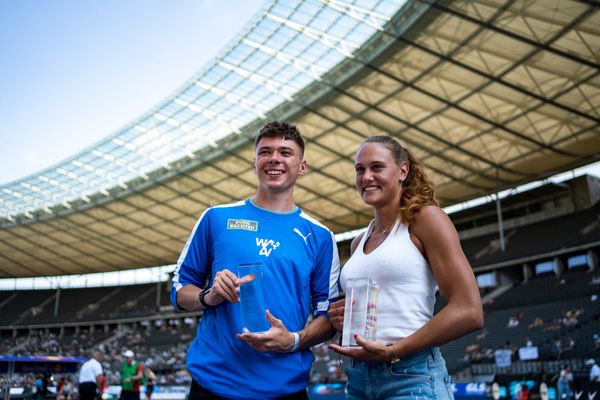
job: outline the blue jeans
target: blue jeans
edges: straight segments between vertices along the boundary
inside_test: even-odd
[[[447,371],[445,362],[438,347],[404,357],[399,361],[393,364],[385,363],[376,363],[354,362],[346,370],[348,381],[346,387],[346,399],[351,400],[365,399],[374,400],[433,399],[454,399],[451,387],[450,378]]]
[[[563,394],[565,399],[569,400],[573,397],[572,396],[569,384],[567,381],[558,380],[557,384],[558,398],[559,400],[563,398]]]

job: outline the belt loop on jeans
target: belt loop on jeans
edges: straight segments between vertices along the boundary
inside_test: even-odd
[[[428,348],[430,349],[425,350],[425,359],[427,363],[427,366],[430,367],[436,360],[436,356],[434,351],[433,348]]]

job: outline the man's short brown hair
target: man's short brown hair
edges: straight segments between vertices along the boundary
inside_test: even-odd
[[[287,122],[279,120],[275,120],[267,123],[261,129],[255,140],[255,149],[257,146],[261,139],[265,137],[282,137],[287,140],[292,140],[300,147],[302,156],[304,154],[305,144],[300,132],[296,126]]]

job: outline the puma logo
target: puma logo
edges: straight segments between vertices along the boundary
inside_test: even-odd
[[[313,232],[309,232],[305,237],[298,228],[294,228],[294,230],[293,231],[302,237],[305,242],[306,245],[307,243],[307,239],[312,233]]]

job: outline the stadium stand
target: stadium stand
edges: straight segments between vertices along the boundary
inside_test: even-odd
[[[491,274],[496,283],[483,295],[485,312],[485,330],[471,334],[442,347],[451,372],[456,375],[473,375],[557,373],[563,362],[568,362],[581,378],[589,372],[584,360],[599,355],[600,340],[599,331],[600,305],[598,301],[600,273],[596,270],[600,245],[600,204],[597,193],[598,179],[591,177],[580,177],[558,185],[552,184],[510,197],[506,200],[508,213],[502,213],[505,220],[505,251],[501,250],[497,234],[498,224],[490,217],[493,204],[474,208],[451,216],[460,230],[463,248],[477,275]],[[511,367],[497,367],[495,363],[495,350],[509,349],[514,353]],[[539,350],[539,357],[530,361],[519,361],[518,349],[526,346],[528,341]],[[436,311],[442,308],[444,301],[440,296],[436,305]]]
[[[580,377],[587,373],[586,358],[600,356],[600,270],[595,269],[600,244],[599,203],[593,196],[598,180],[583,177],[588,186],[569,181],[557,188],[552,184],[508,198],[505,219],[508,239],[504,253],[499,248],[482,256],[482,251],[495,237],[489,228],[497,229],[496,220],[488,218],[490,204],[450,215],[459,227],[464,249],[477,275],[493,273],[497,281],[493,287],[481,287],[485,308],[485,328],[442,347],[450,372],[456,377],[471,378],[478,375],[547,373],[555,374],[564,362],[569,363]],[[106,362],[107,382],[117,383],[121,351],[125,348],[132,348],[143,363],[153,368],[161,383],[185,383],[190,381],[185,369],[185,353],[194,333],[199,314],[176,314],[167,300],[169,282],[161,283],[113,287],[74,289],[0,292],[0,353],[13,355],[36,354],[72,356],[84,354],[87,349],[100,346],[109,355],[112,362]],[[311,383],[343,382],[345,378],[339,356],[328,350],[326,344],[313,348],[316,359],[311,377]],[[511,367],[496,367],[494,351],[509,347],[514,353]],[[518,348],[526,346],[527,340],[539,350],[539,358],[528,361],[519,361]],[[569,199],[586,197],[572,192],[575,187],[588,192],[588,201],[577,205]],[[585,263],[569,268],[569,258],[583,254]],[[550,271],[536,273],[536,264],[552,261]],[[443,296],[438,296],[436,311],[442,308],[445,303]],[[339,243],[341,254],[349,243]],[[473,229],[479,232],[479,236],[471,234]],[[533,211],[547,209],[550,213]],[[560,341],[560,353],[556,348]]]
[[[5,293],[6,300],[0,301],[3,325],[32,325],[58,323],[121,319],[128,316],[140,316],[149,315],[156,311],[160,306],[167,306],[168,293],[163,283],[158,289],[156,284],[145,284],[141,285],[131,285],[124,287],[104,287],[80,289],[42,290],[28,290]],[[158,293],[162,293],[159,300],[156,300]]]

